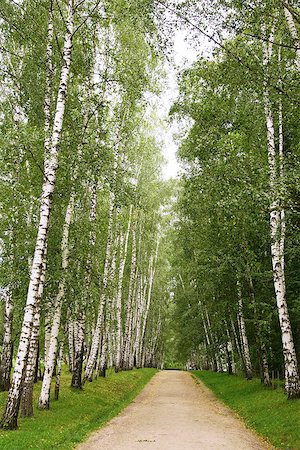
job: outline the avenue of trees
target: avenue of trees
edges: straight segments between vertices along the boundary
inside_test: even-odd
[[[270,374],[275,371],[284,379],[288,398],[300,397],[299,371],[300,333],[299,272],[299,219],[300,85],[300,40],[299,5],[278,1],[212,2],[215,10],[207,11],[215,28],[215,37],[221,25],[226,39],[214,38],[215,49],[211,58],[202,57],[181,76],[179,98],[172,110],[174,117],[187,119],[191,128],[182,138],[179,154],[184,170],[179,192],[176,228],[174,232],[175,326],[179,337],[178,348],[182,358],[194,366],[233,373],[243,369],[248,379],[259,372],[264,385],[271,384]],[[214,15],[223,10],[223,21]],[[193,12],[190,22],[198,16]]]
[[[152,2],[147,0],[130,1],[28,0],[15,2],[7,0],[0,4],[0,153],[1,262],[0,267],[1,291],[1,343],[0,390],[10,390],[1,424],[2,429],[16,429],[19,410],[24,417],[33,415],[33,384],[39,378],[43,378],[38,408],[49,409],[51,381],[58,399],[62,363],[67,363],[72,375],[71,387],[80,389],[84,383],[105,375],[106,369],[127,370],[136,367],[160,367],[163,359],[163,328],[166,310],[168,268],[162,257],[165,240],[165,224],[168,220],[164,205],[168,200],[168,188],[161,178],[161,151],[153,133],[155,116],[145,98],[158,90],[160,69],[159,44]]]
[[[0,4],[0,345],[0,390],[9,392],[0,425],[2,429],[17,429],[18,416],[33,416],[33,383],[41,379],[38,408],[49,409],[51,398],[59,399],[61,370],[71,371],[71,387],[78,390],[110,369],[117,371],[146,367],[163,367],[166,353],[175,355],[190,367],[238,373],[243,370],[248,380],[259,373],[265,386],[272,385],[272,372],[284,379],[288,398],[299,398],[300,306],[299,274],[300,266],[299,202],[300,186],[300,10],[295,1],[267,0],[186,0],[2,0]],[[179,76],[180,93],[169,114],[179,125],[179,156],[183,169],[179,182],[163,180],[161,169],[163,162],[155,100],[164,83],[164,69],[175,29],[185,25],[196,45],[203,35],[215,48],[209,56],[202,56]]]

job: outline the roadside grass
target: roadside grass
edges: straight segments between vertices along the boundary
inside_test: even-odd
[[[248,426],[255,429],[261,436],[265,438],[278,449],[293,450],[300,450],[300,399],[296,400],[287,400],[283,389],[269,389],[262,386],[259,379],[255,379],[248,381],[241,377],[237,376],[230,376],[224,373],[217,373],[205,371],[196,371],[192,373],[202,381],[215,393],[215,395],[242,417]]]
[[[46,411],[41,411],[36,407],[42,382],[36,383],[34,394],[34,402],[35,406],[33,418],[19,419],[19,429],[15,431],[0,431],[0,450],[23,450],[27,449],[42,450],[51,449],[70,450],[85,439],[90,432],[97,429],[117,414],[130,403],[157,371],[156,369],[142,369],[116,373],[109,371],[106,379],[100,378],[91,383],[87,382],[82,390],[78,391],[70,388],[71,377],[66,368],[62,373],[60,396],[59,401],[51,400],[50,409]],[[2,415],[7,393],[0,393],[0,412]]]

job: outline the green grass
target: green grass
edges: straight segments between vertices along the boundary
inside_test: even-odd
[[[129,404],[156,372],[156,369],[140,369],[116,374],[110,370],[106,379],[101,378],[91,383],[86,383],[82,392],[70,389],[70,376],[67,372],[63,372],[60,396],[58,401],[51,400],[50,409],[46,411],[35,409],[33,418],[19,419],[19,429],[15,431],[0,431],[0,450],[21,450],[33,449],[37,450],[56,449],[65,450],[74,448],[79,443],[92,431],[98,428],[120,412],[125,406]],[[0,411],[2,414],[7,393],[0,393]],[[39,382],[35,387],[35,404],[37,404],[41,383]]]
[[[256,379],[249,381],[237,376],[232,376],[222,373],[216,373],[205,371],[196,371],[192,373],[205,383],[216,395],[220,399],[242,417],[247,425],[255,429],[257,433],[264,437],[277,448],[288,450],[300,450],[300,400],[287,400],[284,391],[281,389],[274,390],[265,388],[261,385],[260,380]]]

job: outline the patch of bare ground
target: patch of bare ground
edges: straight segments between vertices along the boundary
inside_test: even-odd
[[[77,450],[155,450],[190,450],[209,449],[248,450],[270,449],[274,448],[266,443],[244,425],[234,413],[220,402],[207,387],[193,378],[190,373],[179,371],[161,371],[155,375],[139,396],[120,414],[100,430],[92,434],[88,440],[79,446]]]

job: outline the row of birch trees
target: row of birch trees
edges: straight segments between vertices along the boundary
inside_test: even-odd
[[[300,74],[299,70],[300,14],[299,6],[290,2],[232,2],[213,2],[220,16],[206,33],[195,10],[187,18],[196,33],[202,32],[213,41],[215,49],[209,58],[202,57],[182,75],[179,99],[173,108],[174,117],[187,119],[190,129],[182,138],[179,154],[184,168],[178,201],[173,264],[175,301],[174,323],[177,331],[179,353],[189,366],[236,373],[243,370],[248,380],[259,373],[264,384],[270,386],[274,373],[285,379],[285,387],[288,398],[300,397],[299,366],[300,337],[299,276],[299,134]],[[200,2],[196,6],[207,11],[213,24],[214,12]]]
[[[99,1],[93,0],[25,0],[16,2],[5,0],[0,5],[0,164],[1,252],[0,268],[1,288],[1,335],[0,390],[10,390],[0,426],[4,429],[16,429],[19,412],[25,417],[33,415],[33,388],[35,380],[42,379],[38,408],[49,409],[51,387],[54,383],[54,398],[58,399],[62,366],[66,362],[72,375],[71,386],[80,389],[83,383],[105,375],[107,368],[114,368],[116,372],[137,367],[160,367],[163,360],[163,330],[167,299],[166,288],[167,267],[163,258],[165,213],[163,205],[169,194],[160,176],[161,154],[153,133],[153,117],[146,99],[159,88],[159,49],[152,1],[128,0]]]

